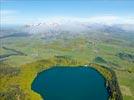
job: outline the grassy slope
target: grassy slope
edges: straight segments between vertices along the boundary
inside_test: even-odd
[[[134,63],[131,63],[127,61],[121,60],[119,57],[115,56],[118,52],[121,52],[134,53],[134,48],[130,47],[120,44],[113,42],[115,43],[108,43],[103,41],[99,42],[96,42],[95,45],[91,44],[86,41],[90,40],[88,39],[81,37],[69,40],[58,40],[51,42],[45,42],[45,41],[38,38],[32,37],[31,39],[27,38],[23,38],[15,39],[11,38],[9,39],[5,39],[3,45],[14,49],[19,50],[27,54],[29,56],[10,56],[4,63],[8,64],[12,67],[19,67],[21,71],[20,72],[19,74],[11,77],[9,75],[1,76],[0,79],[1,82],[0,87],[0,93],[5,93],[4,95],[7,95],[6,91],[7,92],[10,87],[17,86],[22,90],[22,95],[16,94],[15,95],[16,98],[19,98],[23,100],[23,95],[25,95],[25,100],[38,100],[42,98],[37,94],[35,93],[31,90],[31,84],[37,73],[38,72],[51,66],[55,65],[58,62],[56,62],[54,57],[55,55],[66,56],[70,56],[72,61],[72,59],[76,60],[79,64],[83,65],[93,61],[93,60],[96,56],[100,56],[108,62],[110,62],[114,63],[119,66],[114,66],[115,70],[123,96],[124,100],[130,100],[134,99],[134,84],[133,86],[134,80]],[[3,54],[7,53],[9,51],[4,50],[0,47],[0,53]],[[70,63],[64,60],[61,64],[59,61],[59,64],[63,65],[67,65]],[[49,59],[46,61],[39,61],[43,59]],[[108,67],[112,67],[107,64],[104,64]],[[131,70],[132,72],[130,73],[126,70]],[[91,41],[93,41],[94,42],[95,41],[91,39]],[[12,92],[8,94],[12,94]],[[4,97],[6,96],[1,95]]]

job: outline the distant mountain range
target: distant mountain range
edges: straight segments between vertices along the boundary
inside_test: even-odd
[[[100,23],[95,22],[93,23],[84,21],[68,20],[62,20],[58,21],[55,21],[39,22],[32,24],[28,24],[20,27],[20,26],[13,29],[4,28],[4,29],[2,28],[0,32],[1,32],[0,38],[14,37],[18,37],[36,35],[41,36],[43,38],[51,37],[55,37],[60,36],[64,34],[64,36],[68,36],[69,35],[74,36],[78,34],[91,34],[91,33],[96,35],[97,33],[97,37],[99,35],[106,35],[111,36],[115,35],[119,36],[117,35],[129,36],[129,37],[134,36],[134,24],[120,24],[110,23],[112,24],[106,23]]]
[[[96,23],[98,22],[94,23],[86,22],[77,21],[73,21],[67,20],[69,21],[65,21],[53,22],[55,21],[49,22],[44,22],[33,24],[28,24],[24,26],[25,30],[26,31],[30,33],[42,33],[51,32],[66,31],[78,33],[82,32],[91,31],[101,31],[110,32],[114,32],[118,31],[116,32],[128,31],[126,32],[134,31],[134,24],[114,24],[100,23]]]

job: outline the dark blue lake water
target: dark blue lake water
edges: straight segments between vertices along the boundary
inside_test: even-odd
[[[95,70],[89,67],[57,67],[59,66],[52,68],[44,71],[38,74],[36,78],[34,80],[31,87],[34,91],[41,95],[44,100],[107,100],[108,98],[108,92],[105,86],[105,81],[103,77]]]

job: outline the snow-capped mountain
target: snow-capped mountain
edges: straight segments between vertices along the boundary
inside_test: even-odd
[[[70,20],[64,20],[60,21],[59,22],[57,21],[45,22],[41,22],[32,24],[28,24],[24,26],[25,31],[26,31],[32,34],[37,34],[41,33],[40,34],[50,33],[54,32],[52,33],[56,33],[60,31],[66,31],[78,33],[82,32],[91,31],[102,31],[111,32],[109,31],[113,32],[118,31],[116,32],[127,31],[134,31],[134,24],[117,24],[113,23],[111,24],[95,22],[94,23],[92,22],[93,23],[86,21],[88,22],[75,20],[74,21]]]
[[[50,38],[68,37],[73,37],[79,35],[92,36],[94,35],[95,37],[106,36],[106,35],[110,37],[111,36],[117,36],[121,35],[126,36],[126,35],[132,37],[130,36],[134,36],[134,24],[130,23],[115,23],[111,21],[109,23],[104,20],[104,22],[100,21],[91,21],[88,19],[59,19],[57,20],[52,20],[46,21],[36,22],[19,27],[16,27],[12,32],[11,29],[5,29],[4,31],[4,28],[1,32],[2,36],[1,37],[15,36],[19,37],[18,36],[22,37],[23,36],[40,36],[41,38],[45,38],[49,39]],[[6,35],[5,36],[5,31],[8,34]],[[10,30],[10,35],[9,33]],[[23,35],[20,35],[21,34]]]

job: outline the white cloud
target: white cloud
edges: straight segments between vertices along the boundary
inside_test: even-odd
[[[69,22],[67,23],[72,22],[76,22],[74,21],[79,22],[87,22],[92,24],[93,23],[98,23],[111,25],[112,24],[134,24],[134,17],[120,16],[95,16],[86,18],[72,17],[67,17],[55,16],[57,17],[53,17],[49,18],[51,17],[40,18],[34,23],[43,22],[51,23],[55,22],[62,23]]]
[[[32,17],[26,15],[25,16],[21,16],[19,12],[15,10],[11,10],[7,9],[9,10],[0,10],[1,16],[1,23],[4,24],[14,24],[21,23],[25,24],[32,23],[37,23],[44,22],[51,23],[55,22],[62,23],[80,22],[96,23],[107,24],[109,25],[114,24],[134,24],[134,16],[113,16],[109,15],[101,16],[94,16],[85,18],[77,17],[61,16],[44,17],[38,17],[40,18],[34,17],[30,18]]]
[[[96,17],[91,17],[89,18],[89,22],[94,23],[99,23],[108,24],[112,24],[116,22],[118,22],[116,21],[120,19],[120,18],[116,16],[94,16]]]
[[[0,14],[1,18],[0,16],[1,24],[11,24],[15,22],[17,17],[17,16],[14,15],[18,13],[16,10],[0,10]]]

